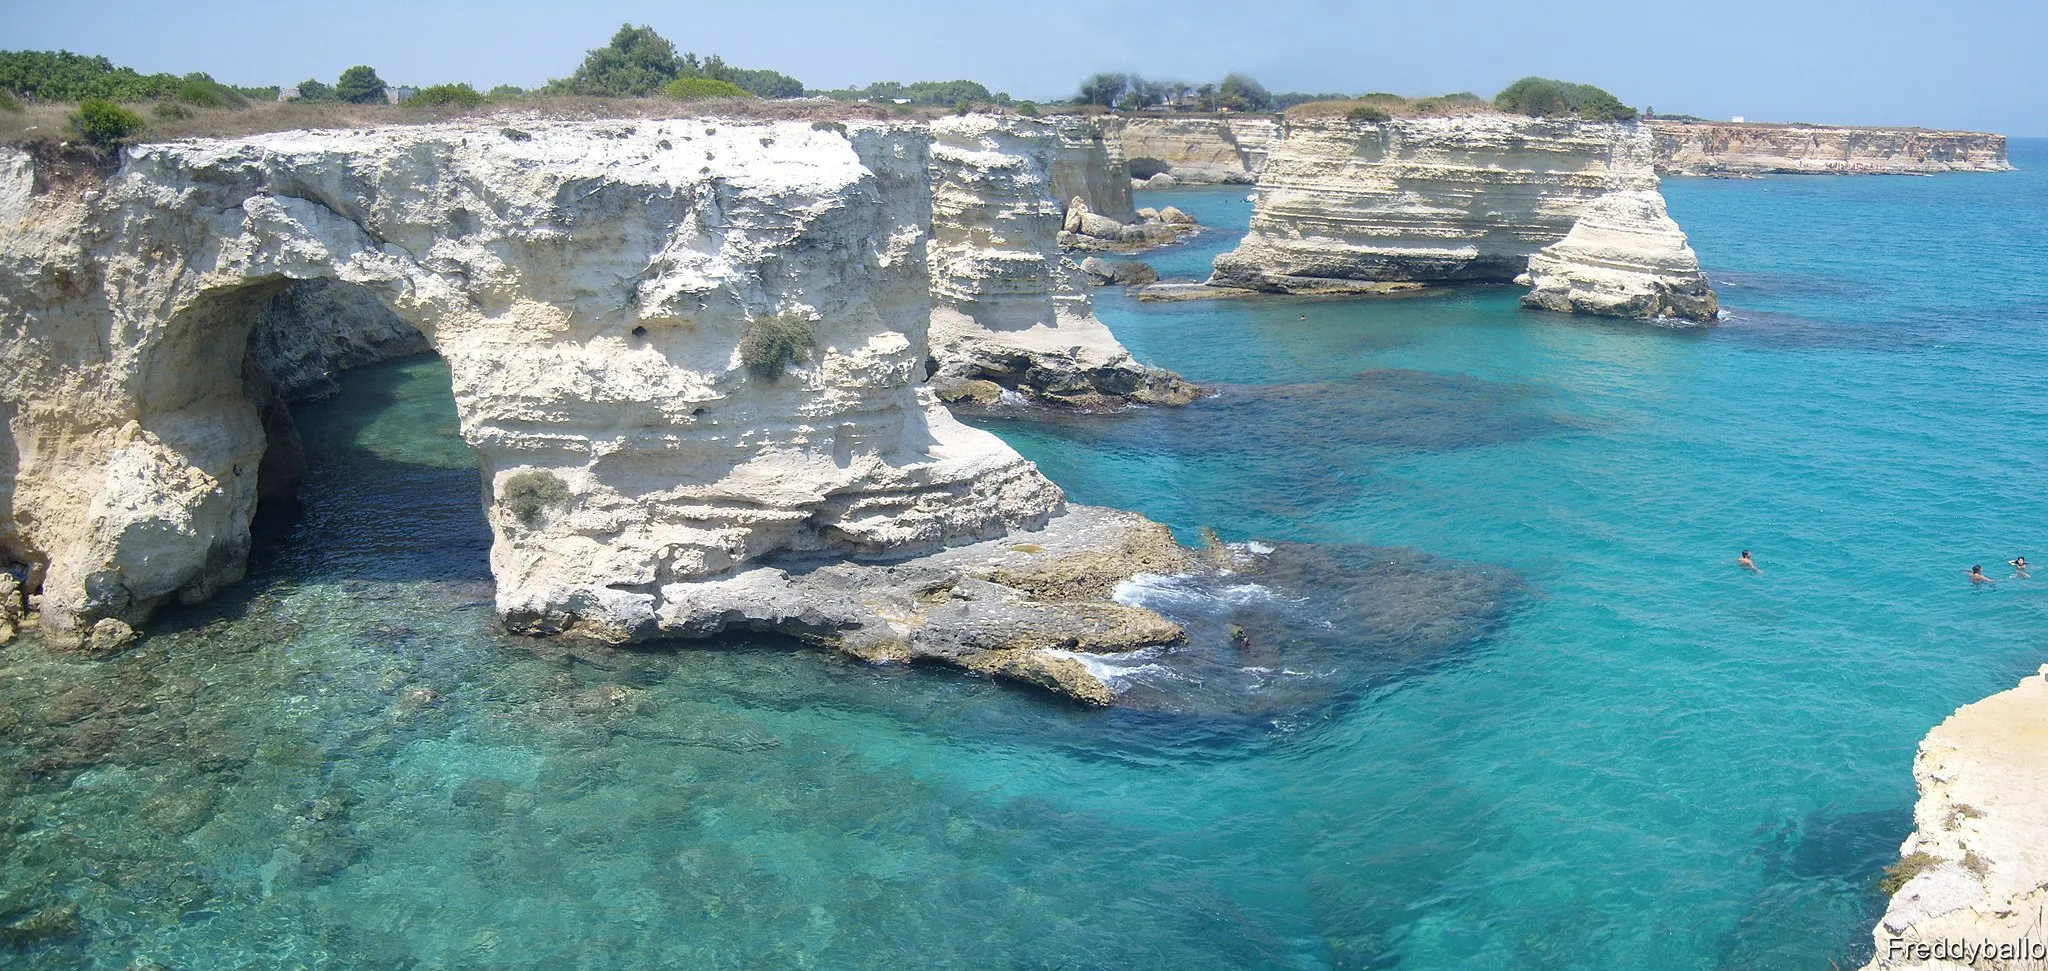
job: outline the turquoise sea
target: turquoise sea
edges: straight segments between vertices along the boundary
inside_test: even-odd
[[[1403,299],[1138,303],[1098,290],[1098,312],[1139,355],[1219,391],[1194,407],[1041,421],[983,418],[1081,501],[1142,510],[1183,533],[1289,545],[1306,567],[1290,589],[1149,584],[1131,595],[1194,621],[1256,601],[1294,639],[1238,671],[1129,667],[1136,708],[1096,713],[948,671],[868,667],[776,642],[622,653],[510,638],[494,633],[476,469],[455,432],[445,368],[426,358],[352,371],[339,398],[295,409],[314,462],[299,518],[273,522],[249,581],[217,603],[167,614],[142,646],[104,663],[52,655],[32,640],[0,650],[0,966],[26,969],[1259,968],[1823,968],[1867,957],[1879,874],[1909,830],[1915,743],[1955,707],[2009,686],[2048,658],[2048,577],[1972,590],[1963,572],[2025,553],[2048,564],[2048,398],[2048,142],[2014,141],[2015,174],[1666,182],[1665,191],[1729,308],[1720,327],[1680,330],[1521,311],[1510,288]],[[1244,188],[1148,192],[1140,205],[1179,204],[1216,229],[1150,259],[1168,276],[1198,277],[1249,216]],[[1735,568],[1747,547],[1765,572]]]

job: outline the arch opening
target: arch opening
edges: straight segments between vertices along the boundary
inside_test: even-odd
[[[488,581],[491,534],[484,513],[489,494],[477,453],[462,439],[448,368],[421,331],[397,315],[370,288],[328,279],[290,281],[253,307],[243,366],[244,391],[261,416],[266,441],[252,531],[251,573],[261,575],[277,571],[354,574],[386,580]]]
[[[1162,160],[1146,157],[1134,157],[1127,160],[1132,179],[1145,180],[1159,174],[1170,174],[1172,166]]]

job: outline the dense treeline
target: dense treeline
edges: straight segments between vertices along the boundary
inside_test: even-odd
[[[991,92],[985,85],[969,80],[925,81],[906,84],[892,81],[875,82],[864,87],[809,91],[814,95],[849,101],[863,100],[882,103],[899,102],[912,105],[946,107],[976,104],[1010,105],[1014,102],[1008,94]]]
[[[209,75],[197,72],[181,76],[166,73],[142,74],[128,67],[116,67],[104,56],[89,56],[61,51],[0,51],[0,89],[30,100],[76,102],[93,98],[129,102],[175,100],[204,107],[241,106],[251,98],[275,97],[276,88],[237,88],[216,82]]]
[[[650,97],[681,80],[708,80],[730,85],[745,94],[771,98],[799,97],[805,92],[799,80],[774,70],[733,68],[716,55],[701,59],[694,53],[677,54],[673,44],[650,27],[623,25],[606,46],[591,50],[570,78],[552,80],[542,92],[611,97]],[[684,85],[685,89],[703,89],[704,85]]]
[[[1541,117],[1574,116],[1591,120],[1628,120],[1637,117],[1636,110],[1624,104],[1611,94],[1595,86],[1536,77],[1527,77],[1513,83],[1496,96],[1494,105],[1502,111]]]
[[[1089,104],[1122,110],[1162,108],[1196,111],[1267,111],[1276,109],[1275,97],[1262,85],[1246,75],[1234,73],[1225,76],[1220,82],[1192,85],[1179,81],[1148,80],[1134,74],[1098,73],[1083,81],[1074,100],[1076,104]]]

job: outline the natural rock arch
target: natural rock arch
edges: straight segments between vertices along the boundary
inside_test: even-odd
[[[923,242],[930,223],[925,135],[902,126],[684,121],[540,125],[525,131],[426,126],[369,133],[326,132],[141,147],[96,197],[33,199],[27,157],[0,159],[0,213],[11,221],[13,265],[90,280],[73,288],[0,278],[4,310],[36,325],[0,398],[17,413],[8,433],[24,454],[8,487],[16,545],[45,562],[44,618],[60,629],[100,615],[138,621],[169,598],[202,599],[239,574],[264,440],[258,404],[243,392],[239,363],[256,303],[310,280],[358,284],[425,337],[449,364],[464,436],[492,479],[541,468],[562,482],[567,496],[533,519],[491,510],[500,611],[519,626],[627,639],[659,635],[679,587],[779,550],[909,552],[1041,524],[1062,505],[1059,491],[995,437],[959,425],[918,387],[930,301]],[[769,316],[802,320],[810,341],[783,375],[769,380],[740,360],[748,329]]]

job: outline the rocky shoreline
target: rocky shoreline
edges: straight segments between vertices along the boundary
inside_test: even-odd
[[[1864,971],[1897,969],[2040,968],[2048,953],[2001,953],[1999,948],[2021,943],[2048,947],[2042,931],[2048,907],[2048,771],[2048,665],[2013,688],[1959,709],[1921,741],[1913,768],[1920,795],[1914,810],[1915,830],[1901,847],[1901,860],[1887,871],[1892,894],[1884,915],[1873,932],[1874,956]]]

